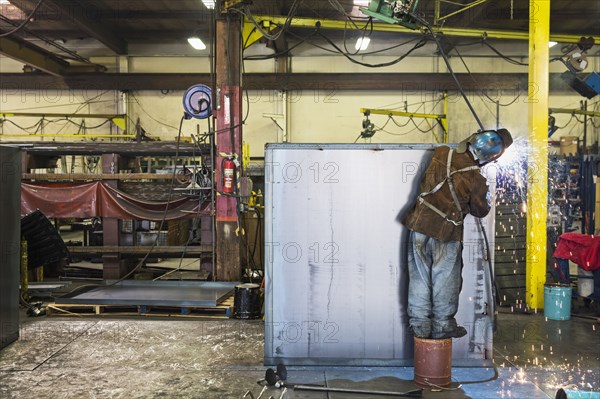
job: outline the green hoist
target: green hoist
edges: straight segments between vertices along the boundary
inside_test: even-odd
[[[364,14],[388,23],[402,25],[410,29],[418,29],[421,25],[410,15],[415,13],[419,0],[400,0],[396,1],[384,0],[372,0],[367,7],[360,7],[360,11]]]

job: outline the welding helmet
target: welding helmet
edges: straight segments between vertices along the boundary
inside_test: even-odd
[[[457,152],[463,153],[469,148],[474,156],[478,161],[482,165],[498,159],[513,142],[511,135],[506,129],[500,129],[498,130],[488,130],[479,132],[472,135],[458,145]]]

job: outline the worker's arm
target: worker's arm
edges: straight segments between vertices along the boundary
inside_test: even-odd
[[[489,212],[491,208],[490,204],[487,197],[489,192],[487,184],[486,179],[478,173],[477,174],[474,179],[475,183],[471,192],[470,203],[470,214],[476,217],[485,217]]]

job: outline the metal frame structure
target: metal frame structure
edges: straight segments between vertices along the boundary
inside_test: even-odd
[[[0,137],[10,137],[14,138],[21,137],[30,137],[35,136],[40,137],[63,138],[101,138],[124,139],[136,138],[136,134],[127,134],[128,127],[127,120],[127,115],[123,114],[72,114],[50,113],[18,112],[0,112],[0,118],[23,117],[42,118],[42,130],[44,118],[63,118],[67,119],[71,118],[84,119],[103,119],[110,120],[116,126],[124,132],[124,134],[47,134],[42,131],[38,134],[6,134],[0,133]],[[85,129],[85,126],[79,127]]]
[[[443,99],[444,114],[413,113],[388,109],[381,109],[361,108],[360,111],[363,114],[394,116],[413,118],[435,119],[440,125],[443,131],[443,135],[441,143],[448,143],[448,130],[447,109],[448,107],[447,94],[444,92]],[[436,139],[437,142],[440,143],[438,136],[432,131],[432,133]]]
[[[447,36],[496,39],[517,40],[529,40],[529,36],[528,32],[504,30],[473,29],[469,28],[439,27],[432,27],[434,33],[441,33]],[[344,30],[347,26],[347,21],[343,20],[319,19],[315,18],[293,17],[290,22],[290,27],[314,29],[318,23],[321,29],[327,29]],[[282,16],[254,15],[252,21],[248,19],[243,20],[245,25],[252,25],[244,31],[249,33],[255,27],[254,22],[270,28],[285,25],[287,17]],[[423,34],[422,30],[413,30],[400,25],[376,22],[373,22],[373,31],[382,32],[396,32],[406,34]],[[582,35],[562,34],[550,34],[550,40],[562,43],[578,43]],[[593,37],[597,43],[600,43],[600,36]],[[247,39],[247,35],[243,37],[244,43]]]
[[[435,10],[434,25],[438,25],[440,21],[443,21],[453,16],[457,15],[466,11],[472,8],[487,2],[487,0],[474,0],[469,3],[465,4],[456,1],[444,0],[435,0]],[[459,7],[458,11],[451,12],[445,15],[441,16],[441,3],[452,5]]]

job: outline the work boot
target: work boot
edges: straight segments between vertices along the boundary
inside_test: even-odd
[[[434,334],[433,339],[440,339],[455,338],[459,338],[463,337],[468,334],[465,328],[461,326],[457,326],[453,331],[448,332],[444,332],[440,334]]]

